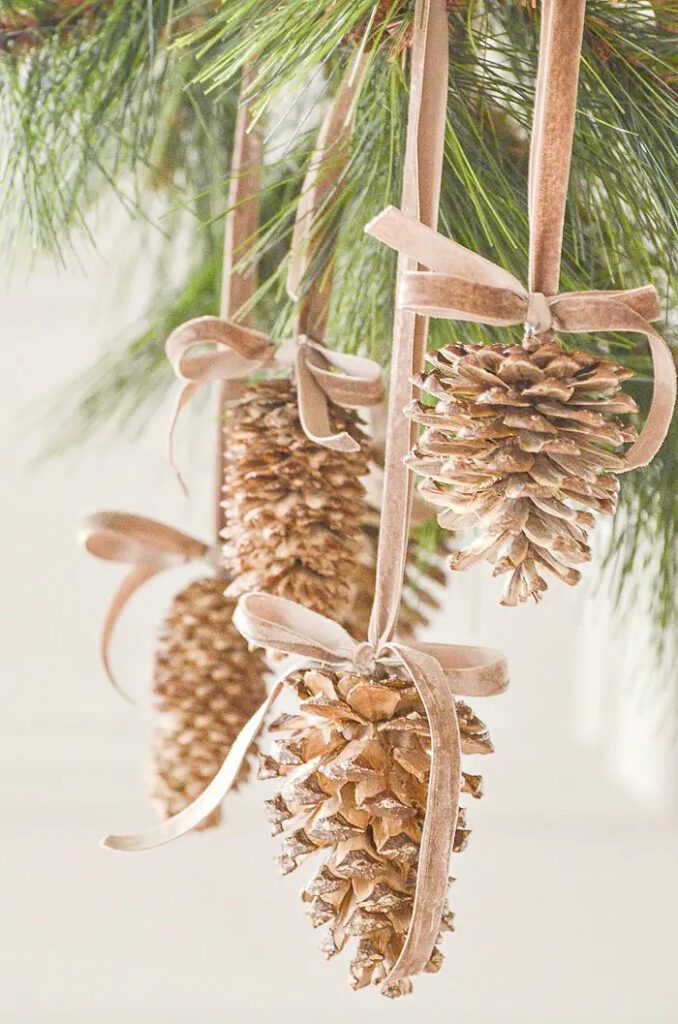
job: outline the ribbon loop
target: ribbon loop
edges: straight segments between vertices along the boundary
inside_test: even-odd
[[[112,511],[100,511],[81,516],[78,540],[89,553],[103,560],[130,565],[132,569],[124,578],[113,597],[103,624],[100,642],[100,651],[105,673],[112,687],[129,703],[135,703],[120,685],[113,673],[110,661],[110,643],[119,617],[130,598],[146,582],[164,570],[194,561],[205,561],[212,565],[218,564],[218,551],[192,536],[152,519],[127,513]]]
[[[165,352],[177,378],[184,381],[193,381],[203,384],[213,380],[235,380],[249,375],[270,361],[274,353],[274,346],[266,335],[228,319],[211,316],[203,316],[188,321],[173,331],[166,341]],[[192,347],[214,343],[216,351],[190,355]]]
[[[341,625],[316,612],[288,599],[259,592],[254,592],[239,598],[233,617],[233,623],[247,640],[254,645],[275,650],[285,654],[303,655],[306,659],[317,660],[337,665],[351,664],[357,643]]]

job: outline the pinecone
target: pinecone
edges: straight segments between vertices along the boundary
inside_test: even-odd
[[[441,605],[436,591],[445,585],[445,573],[440,564],[441,555],[449,549],[443,544],[442,551],[434,554],[425,551],[412,539],[408,547],[397,632],[398,638],[406,642],[414,638],[418,630],[425,628],[430,624],[429,614],[439,610]],[[367,520],[361,525],[364,537],[363,551],[357,577],[357,588],[350,610],[343,623],[348,632],[358,640],[365,639],[375,593],[377,552],[379,536],[379,512],[369,508]]]
[[[353,989],[380,983],[398,958],[411,917],[417,864],[430,766],[430,742],[427,718],[412,683],[385,673],[379,679],[348,672],[308,669],[291,674],[288,681],[302,703],[297,714],[284,714],[271,724],[270,731],[281,734],[270,755],[261,756],[260,777],[284,779],[275,798],[267,802],[274,835],[286,831],[280,863],[284,874],[290,872],[315,851],[325,850],[325,859],[302,893],[313,926],[330,925],[321,947],[328,957],[342,950],[351,936],[359,941],[350,966]],[[486,728],[466,705],[458,701],[463,753],[488,753],[493,750]],[[461,809],[453,842],[456,853],[465,848],[469,834]],[[481,777],[463,774],[463,791],[477,798],[483,794]],[[410,981],[397,983],[388,994],[396,997],[412,990]],[[426,970],[438,971],[443,957],[436,947]],[[452,930],[452,915],[446,906],[442,930]]]
[[[295,389],[288,380],[274,379],[252,385],[247,395],[227,413],[224,477],[225,542],[224,557],[234,578],[226,593],[234,597],[257,589],[288,598],[340,621],[347,613],[354,596],[363,540],[360,526],[367,514],[361,477],[367,472],[367,442],[355,413],[332,405],[330,416],[333,430],[345,430],[362,444],[359,453],[336,452],[308,441],[299,422]]]
[[[215,775],[237,734],[265,698],[264,674],[265,665],[261,654],[249,650],[247,643],[231,623],[235,603],[223,596],[225,580],[217,578],[205,578],[193,582],[174,599],[162,632],[154,670],[154,691],[161,718],[153,749],[154,760],[151,796],[165,818],[176,814],[198,796]],[[219,824],[221,812],[217,809],[200,827],[205,828]],[[249,773],[249,765],[244,761],[239,781],[244,781]]]
[[[433,408],[414,401],[406,413],[426,428],[408,461],[411,468],[426,479],[418,488],[424,499],[440,507],[439,524],[449,530],[479,529],[477,540],[451,557],[452,569],[465,569],[484,559],[494,565],[494,575],[509,573],[501,604],[513,606],[532,597],[537,601],[548,587],[541,574],[544,570],[571,585],[578,583],[581,573],[574,567],[591,559],[587,531],[595,525],[594,513],[613,514],[619,485],[613,473],[624,465],[621,455],[611,450],[636,438],[636,430],[614,415],[636,412],[636,403],[619,388],[632,371],[583,351],[566,351],[555,341],[534,338],[522,345],[450,345],[427,357],[434,368],[417,379],[417,386],[437,399]]]

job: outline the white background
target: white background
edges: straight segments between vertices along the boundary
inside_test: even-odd
[[[393,1004],[373,992],[350,992],[345,955],[326,965],[298,898],[301,878],[279,878],[261,804],[267,786],[257,782],[228,802],[225,827],[143,855],[112,854],[97,846],[102,833],[134,829],[154,820],[144,792],[151,715],[127,708],[106,688],[97,656],[97,635],[105,606],[122,570],[84,556],[75,543],[75,517],[83,508],[112,507],[149,514],[207,536],[211,519],[209,481],[211,423],[187,419],[178,455],[192,467],[193,504],[184,504],[163,461],[163,413],[140,442],[94,443],[37,471],[26,468],[51,423],[38,421],[52,394],[137,312],[146,281],[131,272],[127,294],[112,304],[107,259],[87,254],[88,272],[57,273],[46,264],[6,289],[2,304],[1,459],[3,487],[0,625],[2,649],[0,907],[0,1019],[6,1024],[214,1024],[224,1021],[312,1024],[364,1019],[499,1024],[666,1024],[675,1021],[678,986],[675,959],[678,911],[675,764],[667,707],[670,679],[652,685],[646,623],[640,606],[624,628],[612,627],[606,591],[552,589],[540,608],[500,609],[497,588],[484,571],[453,578],[434,637],[500,646],[511,660],[511,692],[478,704],[492,731],[497,753],[477,767],[486,776],[486,797],[468,811],[473,834],[468,851],[453,861],[458,932],[445,941],[446,964],[440,974],[418,979],[414,996]],[[126,614],[115,650],[116,667],[143,701],[147,694],[152,639],[168,600],[188,576],[177,572],[149,585]],[[104,248],[115,270],[128,243],[124,230]]]

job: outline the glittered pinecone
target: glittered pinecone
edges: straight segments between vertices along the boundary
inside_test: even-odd
[[[261,757],[260,778],[281,778],[279,793],[267,803],[274,834],[285,832],[281,865],[284,874],[292,871],[311,854],[324,852],[324,860],[302,893],[313,926],[329,925],[321,947],[329,958],[344,948],[350,938],[358,940],[351,964],[351,983],[355,989],[382,982],[400,954],[411,917],[430,766],[430,739],[427,719],[413,684],[395,676],[372,677],[345,672],[307,669],[296,672],[287,679],[301,701],[298,714],[282,714],[269,728],[280,736],[269,755]],[[489,753],[493,749],[486,729],[467,705],[457,701],[463,753]],[[469,835],[461,809],[453,842],[456,853],[464,849]],[[463,792],[481,797],[482,778],[463,774]],[[411,982],[398,982],[388,994],[396,997],[411,991]],[[434,949],[427,970],[438,971],[443,958],[438,948]],[[452,915],[446,906],[441,930],[452,930]]]
[[[258,590],[285,597],[340,621],[347,613],[354,595],[363,540],[361,526],[367,514],[361,477],[367,472],[367,442],[354,412],[331,405],[330,416],[333,431],[346,431],[362,444],[359,453],[335,452],[309,441],[300,426],[295,389],[288,380],[274,379],[252,385],[247,394],[227,413],[224,476],[225,543],[224,556],[233,577],[227,592],[231,597]]]
[[[261,654],[249,650],[247,643],[231,623],[235,603],[223,596],[225,580],[217,578],[206,578],[193,582],[174,599],[162,632],[154,670],[154,692],[161,717],[153,748],[152,798],[165,818],[176,814],[198,796],[215,775],[236,736],[264,699],[264,662]],[[210,827],[219,823],[220,813],[218,808],[200,827]],[[249,766],[246,760],[241,769],[240,782],[248,776]]]
[[[408,546],[397,632],[398,638],[403,641],[413,640],[418,630],[426,628],[430,623],[429,616],[441,607],[437,591],[445,585],[445,571],[439,562],[447,547],[443,542],[442,551],[434,553],[424,551],[412,539]],[[343,623],[348,632],[358,640],[365,639],[375,594],[377,553],[379,536],[379,512],[369,509],[367,519],[362,526],[364,544],[358,572],[356,592],[350,609]]]
[[[613,514],[619,485],[614,473],[623,467],[623,457],[613,450],[636,438],[636,430],[615,415],[636,412],[635,401],[619,389],[632,372],[612,362],[582,351],[565,351],[556,341],[533,339],[522,345],[450,345],[427,357],[434,368],[417,379],[418,386],[437,400],[433,408],[413,401],[407,415],[426,427],[408,463],[415,472],[425,478],[418,489],[424,498],[441,509],[437,521],[449,530],[478,529],[477,539],[450,559],[452,569],[465,569],[484,559],[494,565],[494,575],[509,573],[501,604],[513,606],[532,597],[538,602],[547,587],[543,571],[573,585],[581,578],[576,566],[591,559],[587,531],[595,525],[594,513]]]

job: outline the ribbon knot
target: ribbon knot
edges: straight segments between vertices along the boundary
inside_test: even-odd
[[[405,646],[393,640],[376,646],[356,640],[339,624],[290,600],[263,593],[253,593],[240,598],[232,620],[247,641],[264,648],[302,657],[283,670],[267,699],[241,731],[214,779],[194,802],[172,818],[138,835],[105,837],[103,845],[114,850],[139,851],[171,841],[193,829],[219,805],[238,776],[241,764],[281,691],[286,677],[306,664],[320,664],[337,670],[348,665],[371,672],[377,662],[401,669],[417,689],[429,723],[431,758],[427,803],[423,825],[412,916],[403,948],[383,987],[422,971],[428,962],[438,934],[447,889],[449,860],[458,813],[461,781],[461,743],[455,696],[484,696],[501,693],[508,685],[507,664],[501,653],[494,649],[432,644],[412,644]]]
[[[168,432],[168,457],[184,490],[185,484],[173,461],[173,434],[179,413],[188,400],[207,382],[218,380],[227,383],[227,398],[234,399],[242,393],[242,382],[260,370],[292,369],[295,379],[300,420],[306,436],[315,443],[337,451],[356,452],[360,447],[358,441],[345,432],[332,433],[328,403],[334,403],[347,409],[378,405],[383,393],[380,366],[374,361],[365,357],[329,350],[302,333],[277,345],[267,335],[226,318],[206,316],[190,320],[173,331],[167,339],[165,350],[180,385],[171,416]],[[197,346],[214,345],[211,351],[193,351]]]
[[[356,648],[353,655],[353,664],[359,671],[368,674],[373,674],[376,668],[377,662],[377,654],[372,644],[366,641],[359,644]]]
[[[656,290],[651,286],[625,290],[573,292],[546,296],[539,292],[530,293],[513,274],[393,207],[388,207],[366,226],[366,232],[428,270],[408,270],[403,273],[398,295],[398,305],[417,314],[495,326],[526,325],[529,332],[539,336],[552,328],[567,333],[585,333],[601,331],[627,331],[646,335],[650,348],[654,373],[654,385],[650,409],[638,439],[624,455],[624,472],[648,464],[659,450],[670,426],[676,399],[676,371],[672,352],[663,338],[650,324],[661,316]]]
[[[528,297],[528,304],[525,319],[526,332],[528,336],[536,336],[544,334],[551,330],[553,323],[553,319],[550,306],[547,298],[542,292],[531,292]]]

